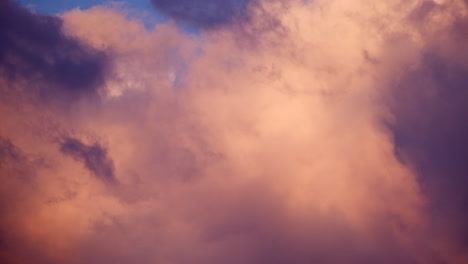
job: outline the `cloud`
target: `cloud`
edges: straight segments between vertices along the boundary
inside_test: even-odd
[[[82,95],[95,93],[103,81],[107,60],[106,55],[83,44],[79,40],[66,35],[62,31],[62,21],[59,17],[34,14],[26,9],[21,7],[13,0],[5,0],[0,5],[1,18],[0,29],[0,73],[9,79],[16,80],[25,80],[36,85],[28,85],[29,92],[37,93],[40,97],[47,98],[61,96],[65,99],[72,99]]]
[[[9,162],[12,160],[18,161],[21,158],[20,155],[13,144],[8,140],[3,138],[0,138],[0,164],[3,164]]]
[[[462,255],[467,249],[466,239],[468,235],[465,223],[468,219],[465,208],[468,198],[466,190],[462,187],[467,184],[466,176],[468,172],[466,160],[468,145],[466,135],[468,128],[464,120],[468,112],[467,104],[468,100],[468,67],[465,47],[468,42],[465,32],[468,25],[468,18],[457,11],[457,5],[447,4],[438,5],[432,4],[430,9],[416,21],[427,36],[427,41],[421,50],[416,64],[401,75],[393,90],[391,107],[394,119],[391,128],[395,137],[395,151],[402,161],[415,168],[425,192],[432,199],[431,216],[437,227],[434,236],[442,236],[446,239],[457,244],[455,251]],[[444,27],[439,29],[440,17],[448,9],[451,15],[443,18]],[[459,3],[458,10],[466,10],[466,5]],[[429,5],[422,5],[425,11]]]
[[[27,205],[37,194],[35,190],[35,175],[40,166],[34,161],[8,138],[0,137],[0,178],[2,182],[0,189],[1,196],[0,203],[0,233],[2,238],[0,242],[0,259],[6,263],[16,263],[21,261],[30,262],[36,257],[40,258],[42,252],[26,241],[22,235],[24,232],[24,216],[28,214],[24,212],[28,210]]]
[[[152,0],[153,5],[161,12],[178,21],[190,24],[191,25],[205,29],[216,28],[230,23],[238,19],[242,19],[246,14],[249,3],[254,1],[248,0],[204,0],[200,1],[180,0],[176,1],[164,0]]]
[[[96,143],[91,145],[87,145],[83,143],[78,139],[65,137],[60,144],[60,148],[61,152],[65,154],[70,156],[76,160],[81,162],[97,177],[103,180],[111,182],[115,181],[114,172],[114,168],[112,160],[108,158],[107,154],[107,150],[100,145]]]
[[[466,8],[464,1],[423,3],[419,1],[316,0],[312,1],[259,1],[247,11],[234,11],[231,20],[206,20],[205,10],[189,9],[179,20],[204,28],[199,35],[186,35],[171,22],[147,30],[142,22],[125,16],[125,10],[104,6],[64,13],[62,31],[90,49],[104,51],[113,65],[104,72],[98,102],[82,97],[65,107],[35,104],[25,98],[22,104],[0,100],[1,133],[5,139],[0,144],[2,195],[4,203],[1,226],[6,242],[0,245],[0,261],[34,263],[294,263],[466,263],[462,204],[457,204],[456,197],[463,197],[464,113],[466,60],[463,54],[466,39],[463,34]],[[0,81],[28,91],[35,83],[26,78],[7,80],[4,75]],[[16,176],[20,171],[29,176],[20,181]]]

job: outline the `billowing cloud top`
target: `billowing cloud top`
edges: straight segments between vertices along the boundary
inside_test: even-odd
[[[468,5],[464,0],[400,0],[386,1],[360,0],[153,1],[154,7],[172,19],[149,30],[122,5],[103,5],[84,10],[74,9],[57,16],[36,15],[10,0],[0,2],[0,93],[0,263],[115,263],[208,264],[371,263],[468,264],[467,190],[468,158]],[[197,34],[187,33],[178,27],[181,22],[201,29]]]

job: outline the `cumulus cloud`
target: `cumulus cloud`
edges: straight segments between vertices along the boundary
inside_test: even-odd
[[[463,205],[466,201],[464,157],[467,68],[465,55],[467,10],[465,1],[428,1],[316,0],[312,1],[277,1],[231,2],[223,18],[217,18],[215,12],[225,1],[176,2],[152,1],[156,6],[177,20],[193,24],[203,29],[199,35],[182,33],[171,20],[148,31],[141,21],[125,17],[125,10],[107,6],[65,12],[59,32],[93,52],[107,54],[109,66],[95,89],[102,91],[99,103],[83,96],[72,101],[66,107],[35,103],[35,97],[3,99],[0,108],[3,124],[0,130],[0,166],[2,205],[1,215],[2,241],[0,258],[8,263],[376,263],[463,263],[467,262]],[[26,78],[9,78],[9,74],[2,72],[0,83],[28,90],[35,83]]]

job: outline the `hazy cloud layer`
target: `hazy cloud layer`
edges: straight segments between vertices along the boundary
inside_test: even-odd
[[[466,137],[468,48],[466,1],[446,1],[300,0],[294,1],[216,2],[154,1],[156,6],[175,19],[205,29],[198,35],[188,35],[178,30],[172,21],[147,31],[141,21],[126,18],[126,10],[113,6],[100,6],[87,10],[73,10],[62,15],[63,27],[46,26],[94,54],[107,54],[102,80],[94,85],[99,101],[77,96],[66,105],[37,104],[37,95],[21,93],[0,100],[0,166],[1,222],[0,261],[7,263],[164,263],[170,264],[258,263],[449,263],[462,264],[468,262],[467,201]],[[11,66],[0,75],[2,90],[17,89],[27,91],[36,84],[25,72]],[[226,8],[223,19],[213,14],[222,2]],[[42,74],[44,82],[58,84],[51,76]],[[41,54],[33,41],[30,47],[35,57]],[[75,93],[63,82],[63,93]],[[46,50],[47,58],[56,53]],[[65,54],[75,48],[66,46]]]

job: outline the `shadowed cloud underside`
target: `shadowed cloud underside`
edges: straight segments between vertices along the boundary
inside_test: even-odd
[[[34,14],[20,6],[12,0],[6,0],[0,3],[0,71],[2,75],[14,80],[26,80],[37,85],[29,87],[30,92],[41,94],[44,98],[58,96],[75,97],[85,94],[94,93],[98,86],[102,84],[106,61],[106,57],[104,53],[93,49],[85,45],[78,40],[66,35],[62,30],[62,21],[59,17]]]

